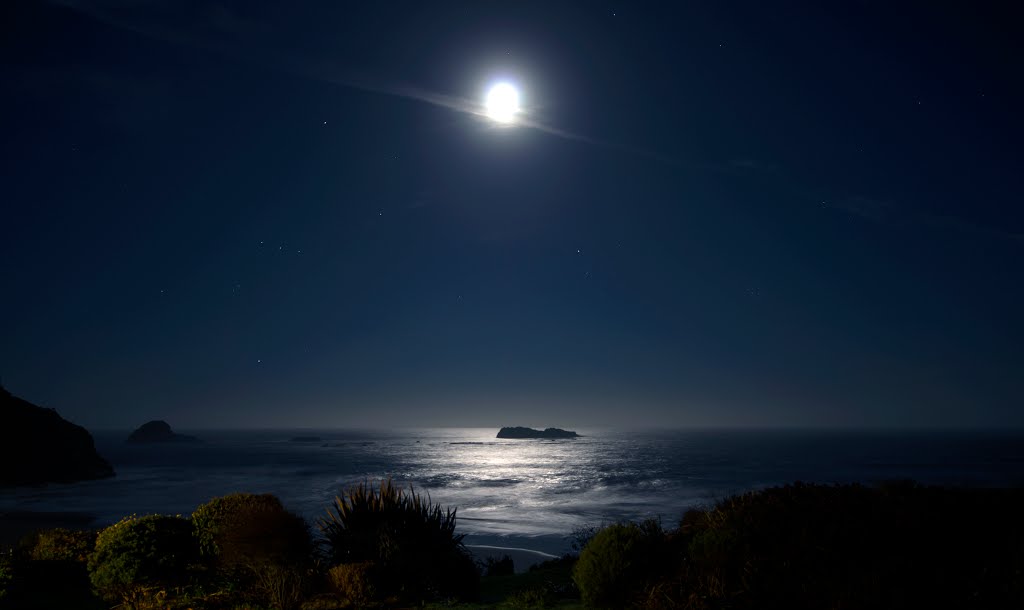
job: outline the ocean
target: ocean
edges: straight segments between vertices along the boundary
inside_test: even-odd
[[[470,544],[526,548],[552,554],[566,552],[573,528],[630,519],[655,517],[672,527],[687,508],[708,505],[731,494],[796,481],[827,483],[871,483],[909,478],[925,484],[968,486],[1019,486],[1024,484],[1024,432],[723,430],[639,431],[581,430],[582,438],[569,440],[496,440],[496,429],[439,428],[380,431],[322,430],[182,431],[199,437],[204,442],[154,445],[126,445],[127,431],[102,431],[94,434],[99,452],[114,465],[118,476],[107,480],[6,490],[0,498],[0,511],[74,511],[95,514],[98,525],[113,522],[125,515],[155,513],[187,514],[209,498],[237,491],[274,493],[290,508],[312,521],[323,515],[339,491],[358,482],[388,477],[430,495],[435,502],[458,508],[458,529]],[[316,436],[316,441],[295,441],[293,438]]]

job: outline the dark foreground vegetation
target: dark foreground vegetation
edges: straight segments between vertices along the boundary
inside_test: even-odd
[[[813,608],[1024,608],[1024,490],[957,490],[921,487],[910,483],[894,483],[878,487],[794,485],[748,493],[726,499],[710,510],[688,511],[678,528],[666,532],[656,523],[614,525],[599,532],[583,550],[574,574],[586,604],[596,607],[690,608],[694,609]]]
[[[302,519],[286,511],[272,495],[234,494],[209,501],[191,515],[130,517],[99,532],[52,530],[36,533],[0,559],[0,605],[13,608],[108,608],[315,609],[388,607],[627,608],[751,609],[756,608],[1024,608],[1024,490],[961,490],[920,487],[908,482],[877,487],[794,485],[730,497],[709,509],[688,511],[676,528],[666,528],[656,521],[616,524],[580,533],[575,547],[579,552],[514,575],[510,559],[474,564],[455,531],[455,513],[386,481],[377,486],[360,485],[340,497],[313,534]]]

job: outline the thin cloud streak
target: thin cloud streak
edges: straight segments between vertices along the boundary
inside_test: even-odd
[[[224,44],[198,38],[184,31],[151,25],[139,20],[128,19],[115,13],[119,9],[140,7],[129,3],[113,3],[114,11],[87,0],[48,0],[51,4],[82,14],[109,26],[168,43],[215,52],[236,60],[250,63],[257,59],[265,66],[317,81],[359,90],[417,101],[490,121],[484,107],[479,101],[453,96],[403,84],[388,83],[349,74],[340,77],[335,70],[326,68],[311,69],[311,63],[291,59],[283,62],[280,57],[261,56],[259,49],[243,52]],[[547,124],[526,115],[518,118],[510,128],[528,128],[560,138],[644,158],[674,167],[695,170],[729,172],[736,168],[711,164],[690,162],[645,149],[608,142]],[[222,13],[220,21],[224,21]]]
[[[388,84],[349,76],[343,77],[329,76],[305,69],[293,69],[292,72],[300,73],[308,78],[350,88],[417,101],[490,121],[484,105],[477,101],[444,94],[406,85]],[[527,116],[518,116],[511,125],[501,126],[502,129],[526,128],[536,130],[560,138],[630,154],[678,167],[685,167],[695,169],[720,170],[727,169],[715,165],[692,163],[640,148],[626,146],[612,143],[556,127]]]

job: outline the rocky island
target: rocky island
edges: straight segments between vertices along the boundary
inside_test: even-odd
[[[127,442],[132,443],[153,443],[176,442],[195,442],[199,440],[196,437],[175,433],[167,422],[159,420],[155,420],[146,423],[139,427],[128,437]]]
[[[103,478],[113,476],[114,471],[110,464],[97,453],[93,438],[87,430],[64,419],[55,410],[44,408],[12,395],[0,385],[0,486],[10,486],[70,482]]]
[[[569,431],[557,428],[547,428],[543,430],[539,430],[526,427],[502,427],[495,438],[518,439],[556,439],[577,438],[580,436],[574,431]]]

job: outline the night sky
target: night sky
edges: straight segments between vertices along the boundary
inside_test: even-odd
[[[1020,16],[994,4],[701,2],[663,4],[591,2],[235,2],[57,0],[4,3],[0,11],[0,57],[3,73],[0,191],[0,379],[9,390],[89,427],[129,427],[160,417],[176,427],[587,426],[1024,426],[1024,195]],[[503,80],[519,87],[523,112],[504,127],[477,112],[489,86]]]

